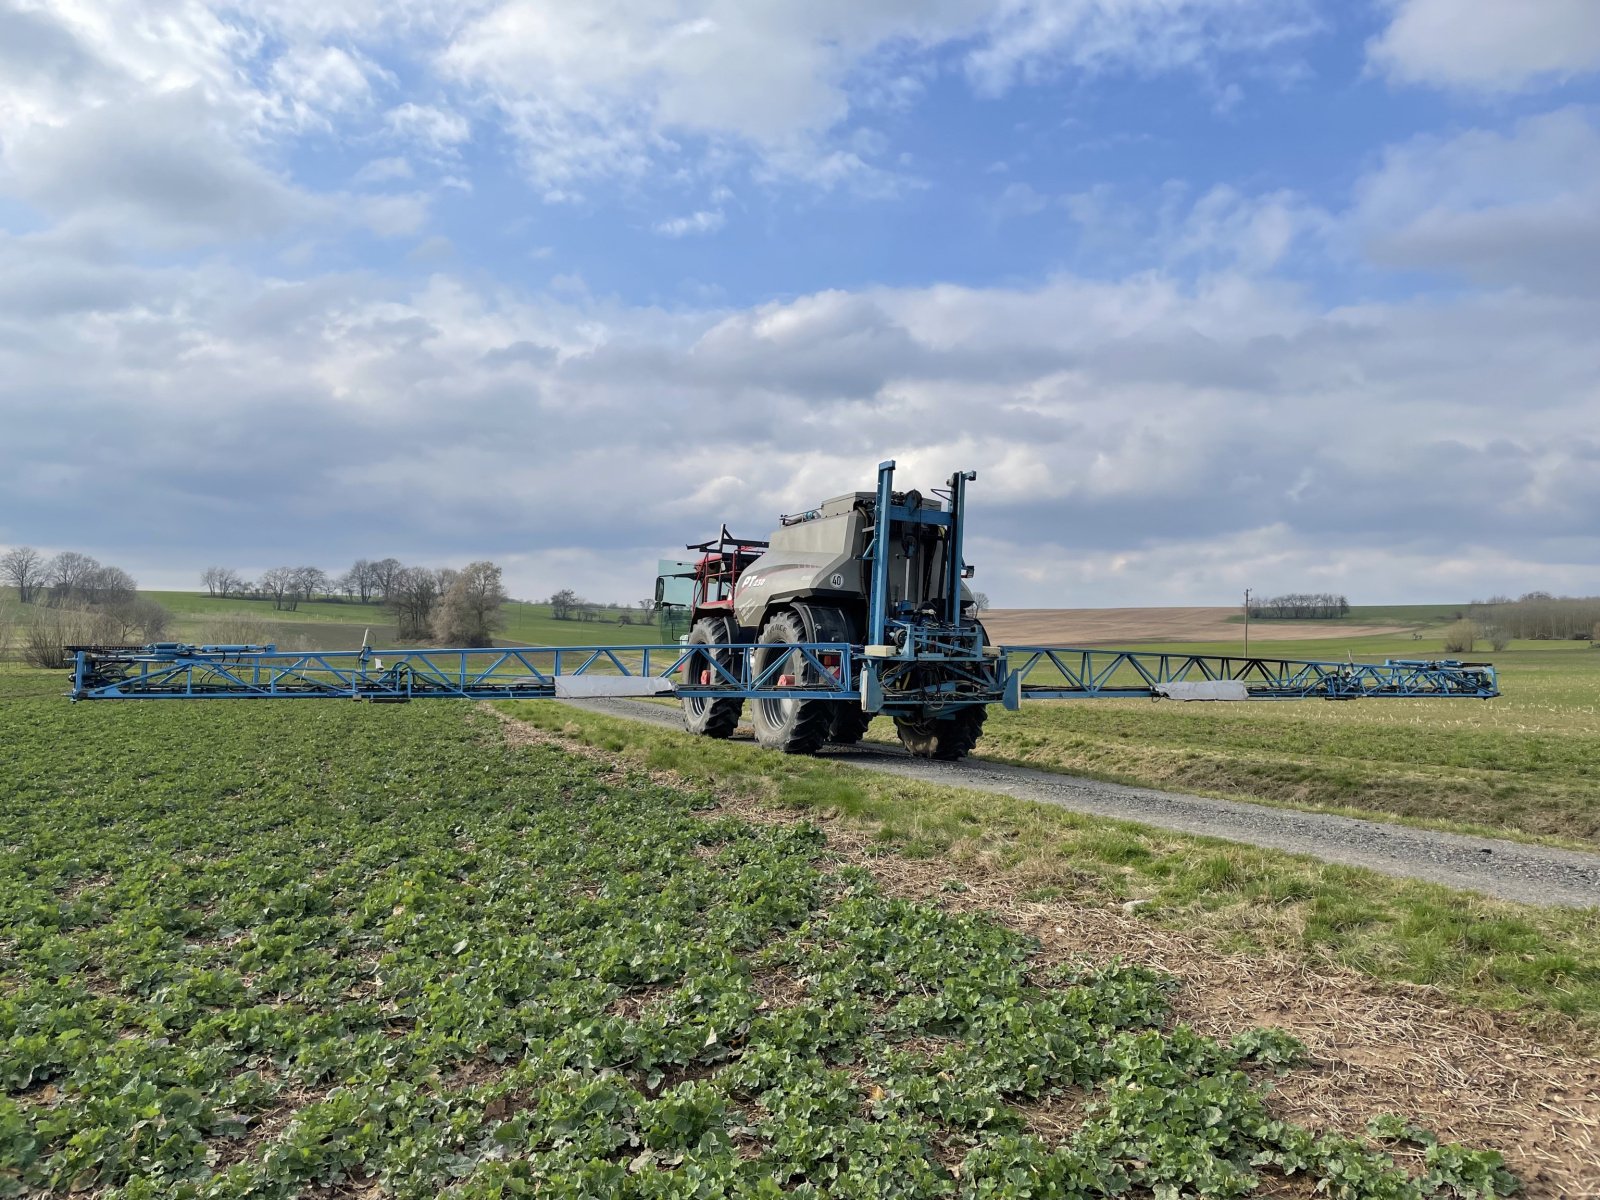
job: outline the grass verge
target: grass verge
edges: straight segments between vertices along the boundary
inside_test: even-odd
[[[1120,782],[1298,808],[1374,817],[1422,826],[1546,841],[1592,849],[1600,837],[1600,684],[1600,654],[1577,644],[1519,643],[1493,658],[1500,669],[1502,695],[1494,700],[1370,700],[1335,704],[1319,701],[1276,704],[1153,704],[1147,701],[1039,702],[1014,713],[991,712],[981,751],[987,757]],[[1440,656],[1439,644],[1377,638],[1273,645],[1271,653],[1293,658],[1342,658],[1347,648],[1357,661]],[[1186,653],[1238,653],[1237,645],[1152,646]]]

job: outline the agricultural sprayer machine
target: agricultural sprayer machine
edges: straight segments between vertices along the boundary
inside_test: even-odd
[[[876,715],[892,717],[902,743],[915,756],[960,759],[975,747],[990,705],[1013,709],[1029,700],[1110,697],[1198,700],[1490,698],[1499,694],[1493,666],[1447,660],[1393,660],[1372,664],[990,643],[965,581],[974,573],[962,554],[967,485],[976,474],[957,472],[933,495],[894,490],[894,462],[880,464],[876,491],[848,493],[782,521],[767,539],[740,539],[728,533],[690,547],[699,557],[657,579],[657,600],[664,604],[673,583],[688,584],[689,631],[680,643],[667,645],[283,652],[269,646],[80,647],[74,654],[72,699],[340,698],[392,703],[427,698],[508,699],[678,696],[690,732],[728,738],[748,714],[759,743],[794,754],[859,741]]]

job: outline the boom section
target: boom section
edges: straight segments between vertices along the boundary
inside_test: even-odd
[[[1246,700],[1418,698],[1491,698],[1500,694],[1492,665],[1443,660],[1388,660],[1381,664],[1238,657],[1054,646],[971,647],[934,641],[909,643],[898,655],[885,657],[845,643],[802,643],[775,657],[770,646],[639,645],[283,652],[271,646],[196,646],[74,647],[71,699],[346,699],[393,702],[435,698],[487,700],[672,695],[683,697],[763,699],[833,699],[861,704],[867,711],[892,713],[930,705],[943,710],[996,703],[1015,709],[1024,700],[1137,697],[1189,700]],[[931,688],[917,665],[937,660],[952,680]]]
[[[1256,700],[1402,698],[1493,698],[1499,695],[1497,675],[1492,665],[1451,660],[1386,660],[1382,664],[1202,655],[1162,652],[1050,646],[1005,647],[1013,684],[1022,699],[1142,697],[1188,700]]]

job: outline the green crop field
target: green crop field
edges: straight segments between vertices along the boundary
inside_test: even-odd
[[[480,708],[450,704],[379,707],[334,703],[65,705],[35,672],[0,673],[0,1195],[89,1192],[114,1197],[894,1196],[1233,1196],[1280,1189],[1291,1172],[1334,1197],[1493,1196],[1513,1186],[1494,1152],[1434,1142],[1399,1115],[1378,1117],[1367,1131],[1315,1132],[1272,1116],[1266,1087],[1275,1073],[1306,1070],[1291,1038],[1262,1029],[1220,1043],[1170,1020],[1171,977],[1118,962],[1040,967],[1033,943],[989,918],[888,897],[867,871],[830,860],[815,827],[709,813],[710,796],[545,746],[512,746]],[[1072,1114],[1069,1130],[1045,1134],[1027,1115],[1050,1104]],[[1403,1167],[1385,1149],[1410,1144]]]

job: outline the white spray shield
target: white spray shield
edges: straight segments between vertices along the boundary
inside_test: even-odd
[[[1182,701],[1241,701],[1250,699],[1247,686],[1240,680],[1215,680],[1214,681],[1172,682],[1156,684],[1152,689],[1156,695]]]
[[[612,676],[587,674],[576,676],[557,676],[554,681],[554,694],[556,698],[614,698],[670,695],[675,693],[675,683],[672,679],[649,676]]]

